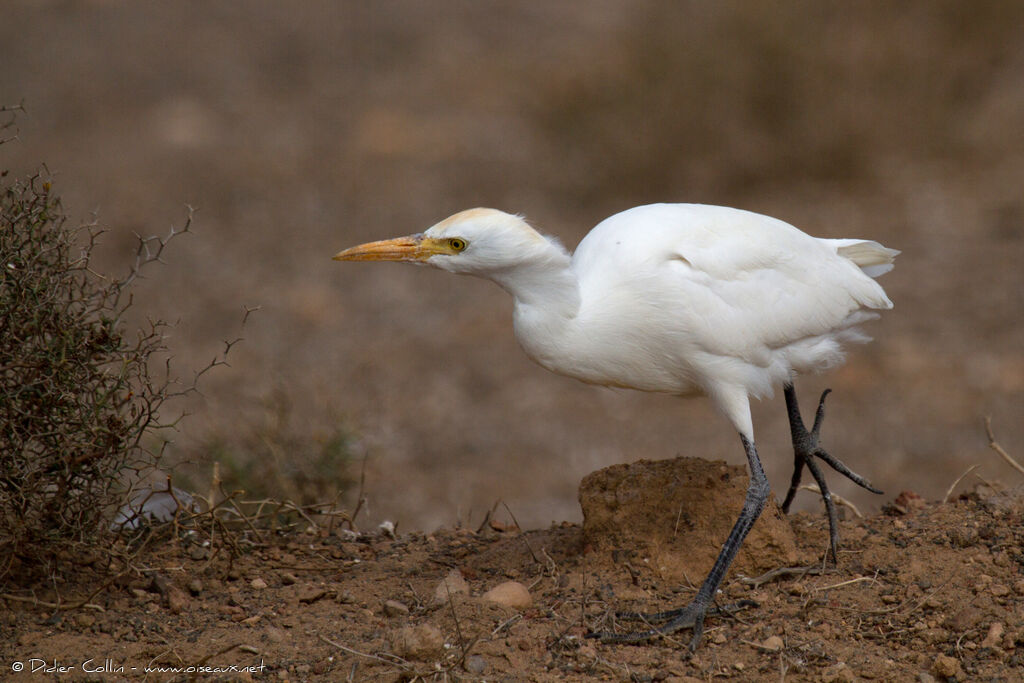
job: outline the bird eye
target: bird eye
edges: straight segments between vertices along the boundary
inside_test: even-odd
[[[467,242],[463,239],[459,238],[450,238],[448,241],[448,245],[451,250],[455,252],[460,252],[464,250],[467,246]]]

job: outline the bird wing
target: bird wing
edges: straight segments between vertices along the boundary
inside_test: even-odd
[[[858,240],[822,240],[810,236],[782,221],[745,211],[720,207],[676,204],[641,207],[616,215],[595,228],[581,243],[574,260],[583,287],[596,285],[608,296],[653,304],[659,313],[673,316],[678,323],[674,334],[713,356],[730,356],[764,367],[779,360],[775,351],[799,346],[811,354],[816,343],[829,342],[819,350],[838,357],[837,334],[873,316],[864,310],[892,307],[882,288],[851,259],[839,253],[842,248],[853,250]],[[804,365],[804,358],[785,359],[789,366]]]

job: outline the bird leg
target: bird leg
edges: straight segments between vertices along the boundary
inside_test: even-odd
[[[817,483],[825,506],[829,523],[830,549],[833,561],[837,562],[838,534],[838,525],[835,505],[823,474],[814,459],[819,458],[835,470],[863,488],[877,494],[883,493],[871,485],[865,478],[849,469],[846,465],[819,446],[819,433],[824,417],[825,398],[832,391],[828,388],[821,394],[812,429],[808,432],[801,417],[794,388],[791,383],[785,385],[784,390],[794,451],[794,468],[790,485],[782,506],[782,511],[787,514],[800,484],[803,469],[805,465]]]
[[[707,615],[720,613],[726,608],[712,608],[712,602],[725,575],[749,531],[762,512],[770,492],[770,485],[765,475],[754,444],[741,434],[750,469],[750,480],[742,510],[719,554],[711,570],[691,602],[682,608],[665,612],[651,614],[625,613],[625,617],[661,625],[642,631],[623,633],[602,632],[588,633],[586,637],[599,639],[608,643],[640,643],[688,628],[693,630],[689,646],[691,653],[695,651],[701,640],[704,620]],[[744,601],[737,606],[748,606]]]

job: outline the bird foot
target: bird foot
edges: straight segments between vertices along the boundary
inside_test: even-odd
[[[760,606],[756,601],[745,599],[723,606],[713,606],[701,605],[696,600],[682,608],[656,613],[624,612],[616,612],[616,618],[625,621],[640,621],[652,627],[646,630],[620,633],[610,632],[592,632],[585,635],[589,639],[598,639],[604,643],[638,644],[671,634],[684,629],[692,629],[693,633],[689,645],[690,653],[694,652],[698,646],[702,636],[704,619],[708,616],[730,615],[742,609]]]
[[[803,467],[807,467],[818,485],[826,510],[829,523],[830,550],[833,561],[837,562],[837,551],[839,540],[837,515],[835,505],[823,474],[814,459],[820,459],[836,471],[866,490],[880,495],[884,492],[872,486],[866,478],[854,472],[840,460],[831,455],[819,445],[819,436],[825,413],[825,400],[831,390],[827,389],[821,394],[812,429],[808,432],[800,416],[793,386],[789,385],[785,388],[794,452],[794,469],[790,487],[782,505],[782,511],[787,515],[800,483]]]

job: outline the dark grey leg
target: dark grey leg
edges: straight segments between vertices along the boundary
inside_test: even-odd
[[[833,500],[824,477],[814,460],[816,456],[835,470],[863,488],[878,494],[883,493],[874,487],[863,477],[850,470],[846,465],[819,446],[818,439],[824,416],[825,399],[831,390],[827,388],[821,395],[812,429],[807,432],[800,414],[796,395],[792,384],[787,384],[784,389],[794,451],[794,468],[789,489],[782,505],[783,512],[787,514],[800,483],[803,467],[807,466],[819,487],[829,521],[830,547],[833,560],[837,562],[837,550],[839,541],[837,516]]]
[[[754,444],[741,435],[750,470],[750,481],[742,511],[723,546],[711,570],[692,601],[681,609],[649,615],[628,614],[624,616],[655,622],[667,622],[659,626],[643,631],[628,633],[617,633],[603,632],[586,634],[588,638],[600,638],[603,642],[618,643],[638,643],[689,628],[693,631],[689,647],[690,651],[695,651],[701,639],[704,620],[709,612],[714,613],[711,604],[722,581],[745,538],[762,511],[770,492],[769,483],[765,475]]]

